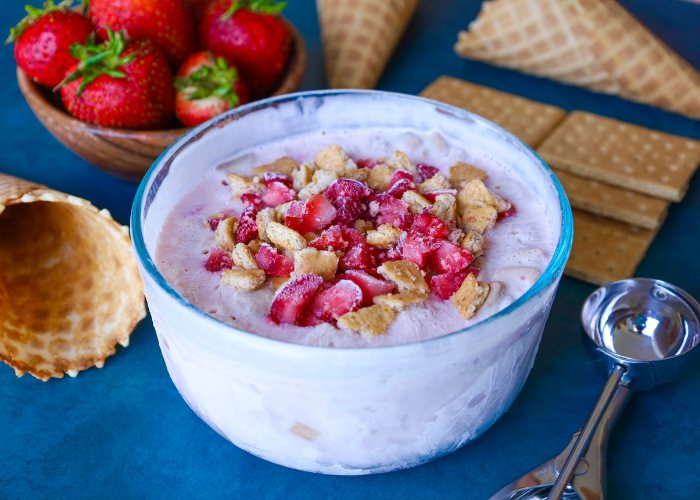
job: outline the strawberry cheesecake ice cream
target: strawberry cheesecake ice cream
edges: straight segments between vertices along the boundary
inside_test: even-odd
[[[210,171],[182,198],[169,215],[157,242],[156,263],[163,276],[183,297],[208,314],[239,329],[286,342],[331,347],[375,347],[420,341],[456,332],[485,319],[511,304],[535,283],[550,261],[555,244],[543,203],[515,172],[493,158],[466,150],[437,133],[371,130],[319,133],[253,149]]]

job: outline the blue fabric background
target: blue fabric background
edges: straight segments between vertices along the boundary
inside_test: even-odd
[[[154,498],[183,498],[472,499],[485,498],[519,475],[561,451],[594,406],[603,381],[587,370],[588,361],[581,345],[578,315],[583,301],[595,287],[564,277],[548,323],[534,369],[510,411],[479,439],[450,455],[418,468],[389,474],[350,478],[315,475],[279,467],[239,450],[212,431],[187,407],[168,377],[149,316],[133,333],[131,346],[110,358],[103,369],[90,369],[74,379],[51,380],[45,384],[29,376],[17,380],[9,367],[0,365],[0,498]],[[405,36],[380,82],[379,89],[415,94],[443,73],[569,109],[581,109],[700,140],[700,122],[645,106],[458,58],[452,50],[458,30],[466,28],[479,11],[479,0],[423,0]],[[691,499],[700,497],[700,425],[700,372],[696,366],[683,380],[654,392],[634,396],[614,431],[609,450],[609,491],[611,499]],[[0,171],[32,180],[91,200],[97,207],[109,209],[119,222],[127,224],[136,185],[114,179],[89,166],[58,143],[37,121],[24,101],[15,81],[12,48],[0,48]],[[698,251],[700,244],[700,179],[696,176],[683,203],[675,205],[637,274],[668,280],[700,298]],[[700,69],[700,5],[674,0],[622,0],[623,4],[694,65]],[[285,13],[304,33],[310,55],[303,90],[324,87],[322,52],[314,0],[292,0]],[[0,27],[7,29],[23,16],[23,0],[4,0],[0,15]]]

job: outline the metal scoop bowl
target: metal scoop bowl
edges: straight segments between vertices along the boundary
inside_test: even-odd
[[[658,280],[638,278],[619,281],[599,289],[589,296],[584,304],[581,317],[584,331],[584,343],[593,360],[609,377],[596,405],[581,429],[574,436],[567,448],[558,456],[542,464],[500,490],[490,500],[560,499],[605,500],[606,449],[610,432],[633,391],[647,391],[675,380],[700,353],[700,349],[694,349],[700,341],[700,305],[688,294],[674,285]]]

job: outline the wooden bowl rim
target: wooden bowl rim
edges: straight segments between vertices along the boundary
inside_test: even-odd
[[[46,98],[39,90],[36,83],[31,80],[21,68],[17,67],[17,80],[23,94],[27,94],[43,104],[42,114],[54,116],[57,121],[63,121],[88,131],[93,134],[106,136],[137,139],[142,138],[176,138],[181,136],[192,128],[186,127],[171,129],[146,130],[117,128],[112,128],[86,122],[80,120],[69,113],[58,108]],[[300,72],[302,74],[298,76],[301,80],[306,64],[307,54],[304,39],[294,24],[283,16],[279,16],[289,29],[292,35],[293,43],[290,59],[283,77],[276,91],[268,97],[291,93],[287,88],[295,86],[291,81]]]

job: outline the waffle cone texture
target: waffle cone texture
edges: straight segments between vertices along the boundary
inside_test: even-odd
[[[415,10],[418,0],[317,0],[328,84],[330,88],[352,88],[369,89],[374,88],[398,42]]]
[[[115,222],[106,210],[100,211],[85,200],[0,173],[0,359],[12,367],[19,377],[27,373],[45,381],[52,377],[75,376],[82,370],[95,366],[102,367],[107,357],[115,353],[116,343],[127,347],[130,334],[138,322],[145,317],[143,287],[130,243],[128,229]]]
[[[617,95],[691,117],[700,120],[700,73],[665,44],[614,0],[493,0],[484,2],[480,14],[467,31],[461,31],[455,49],[461,56],[587,88],[595,91]]]

